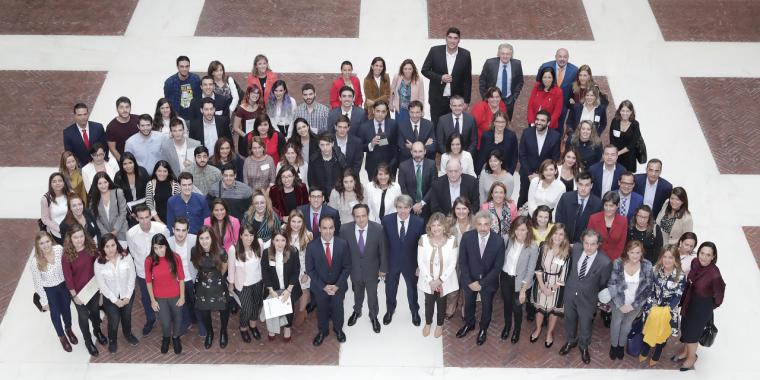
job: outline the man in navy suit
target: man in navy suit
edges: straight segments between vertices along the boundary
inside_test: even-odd
[[[530,181],[533,177],[538,176],[537,172],[542,162],[547,159],[558,161],[560,157],[560,134],[556,131],[547,128],[551,121],[551,116],[549,112],[545,110],[541,110],[537,112],[534,123],[534,127],[529,127],[523,132],[519,146],[520,178],[520,190],[518,202],[518,207],[522,206],[527,200]]]
[[[339,154],[343,156],[342,162],[347,167],[351,167],[358,176],[360,172],[364,156],[362,140],[358,137],[350,133],[350,121],[346,116],[340,115],[335,124],[335,142],[333,149],[337,157]],[[339,176],[342,177],[343,173],[339,173]]]
[[[672,184],[661,176],[662,164],[661,160],[654,158],[648,161],[646,169],[646,174],[635,174],[635,182],[634,191],[643,196],[643,203],[652,207],[655,218],[659,213],[665,201],[669,198],[672,191]]]
[[[322,189],[317,186],[310,186],[309,191],[309,204],[299,206],[298,208],[304,215],[307,230],[311,231],[315,240],[320,237],[321,230],[319,227],[319,222],[323,216],[330,216],[334,222],[334,229],[339,232],[341,224],[338,211],[324,203],[324,195]]]
[[[474,118],[468,113],[464,111],[466,107],[464,100],[461,96],[455,95],[450,98],[450,106],[451,112],[440,117],[436,125],[438,149],[441,154],[446,153],[446,145],[450,136],[458,132],[461,136],[461,140],[462,150],[469,152],[473,158],[476,157],[477,139],[477,127]]]
[[[232,101],[231,97],[216,94],[214,91],[215,86],[213,77],[206,75],[201,80],[201,95],[193,98],[190,104],[190,120],[199,119],[202,117],[202,100],[205,98],[211,98],[213,101],[216,116],[225,116],[230,119],[230,105]]]
[[[404,119],[398,122],[398,143],[400,154],[399,162],[407,160],[411,158],[412,143],[421,142],[425,150],[425,156],[430,159],[435,159],[435,154],[438,148],[432,122],[423,118],[424,110],[422,102],[415,100],[410,102],[408,109],[409,111],[409,119]]]
[[[477,294],[480,293],[482,309],[479,332],[476,342],[479,346],[485,343],[492,314],[494,296],[498,288],[498,278],[504,264],[505,256],[505,246],[504,239],[499,235],[491,232],[492,213],[484,210],[478,212],[475,216],[475,225],[476,229],[465,232],[462,236],[459,248],[460,288],[464,291],[464,314],[465,324],[456,334],[457,338],[463,338],[467,333],[475,328],[475,311]]]
[[[345,85],[339,90],[341,105],[338,107],[334,108],[328,113],[327,126],[328,131],[334,134],[335,132],[334,128],[339,116],[346,116],[350,121],[350,134],[359,137],[359,133],[360,127],[367,118],[366,113],[362,107],[353,106],[355,95],[354,89]]]
[[[73,153],[78,160],[80,166],[84,166],[92,160],[89,150],[94,144],[100,142],[103,146],[107,146],[104,128],[102,124],[88,121],[89,111],[87,105],[83,103],[77,103],[74,107],[75,123],[65,128],[63,132],[63,137],[64,149]]]
[[[320,237],[316,237],[307,245],[305,259],[306,272],[311,280],[311,290],[317,303],[318,326],[319,331],[313,341],[314,346],[320,346],[324,339],[329,333],[329,322],[332,321],[337,340],[342,343],[346,341],[346,337],[342,329],[344,321],[344,311],[343,306],[345,294],[348,288],[347,280],[351,270],[351,256],[348,244],[345,240],[335,235],[336,231],[336,223],[333,217],[324,214],[319,222]]]
[[[390,166],[391,176],[395,176],[396,169],[398,165],[398,152],[399,148],[397,144],[398,130],[395,120],[387,118],[388,112],[388,103],[379,99],[374,106],[374,118],[366,121],[361,125],[360,136],[364,145],[364,149],[367,153],[366,157],[365,168],[370,182],[374,179],[377,169],[377,165],[382,162],[386,163]]]
[[[202,117],[200,118],[191,120],[189,126],[189,137],[198,141],[204,146],[213,151],[216,142],[220,137],[225,137],[231,140],[232,138],[230,127],[230,122],[229,118],[225,116],[217,115],[213,99],[207,97],[201,100],[201,107]]]
[[[523,72],[521,65],[521,61],[513,58],[513,48],[511,44],[505,43],[499,45],[498,50],[498,57],[490,58],[486,60],[479,78],[479,92],[484,98],[486,91],[489,87],[496,86],[501,90],[502,96],[502,100],[506,105],[509,119],[512,119],[515,104],[519,96],[524,84]]]
[[[564,126],[568,109],[567,108],[568,101],[572,94],[572,84],[576,79],[578,70],[577,66],[569,62],[569,54],[568,50],[564,48],[559,48],[556,53],[554,61],[550,61],[545,63],[540,66],[536,79],[538,81],[542,69],[546,67],[551,67],[557,75],[556,82],[563,92],[563,106],[558,125],[561,133]]]
[[[602,161],[595,164],[588,168],[588,173],[592,174],[594,184],[593,191],[594,195],[600,198],[609,191],[613,191],[619,189],[619,180],[622,173],[626,171],[625,167],[617,163],[618,153],[618,149],[613,145],[609,144],[604,147]]]
[[[431,120],[434,124],[438,122],[440,116],[448,112],[449,101],[452,96],[457,95],[462,96],[466,104],[470,103],[472,87],[472,65],[470,51],[459,47],[461,33],[458,28],[450,27],[446,33],[446,45],[432,46],[421,68],[421,72],[429,81],[429,98]]]
[[[581,233],[586,229],[590,215],[597,212],[601,211],[603,206],[600,198],[592,194],[592,190],[593,184],[591,175],[587,172],[581,172],[576,177],[576,190],[571,192],[564,193],[560,198],[555,209],[555,222],[565,224],[570,242],[575,243],[580,241]]]
[[[634,185],[635,185],[633,172],[625,171],[620,176],[618,182],[619,187],[618,192],[620,197],[620,201],[618,210],[621,215],[625,216],[629,220],[629,226],[637,208],[643,204],[643,196],[633,191]]]
[[[421,322],[419,311],[417,284],[418,280],[417,271],[417,255],[419,238],[425,233],[424,221],[420,217],[411,214],[413,199],[407,195],[403,194],[395,199],[396,212],[384,216],[381,221],[388,243],[388,272],[386,276],[386,305],[387,311],[383,318],[383,325],[390,324],[397,305],[397,294],[400,277],[403,275],[407,290],[407,297],[412,316],[412,321],[415,326],[419,326]]]

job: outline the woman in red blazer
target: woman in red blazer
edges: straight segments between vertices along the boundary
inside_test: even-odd
[[[333,81],[330,92],[330,107],[333,108],[339,107],[341,104],[339,97],[340,89],[344,86],[352,87],[355,93],[354,106],[361,107],[363,103],[363,99],[359,80],[357,76],[353,74],[353,67],[351,61],[343,61],[341,65],[341,76]]]
[[[291,164],[284,164],[277,174],[274,186],[270,187],[269,195],[273,208],[281,219],[286,223],[291,211],[302,205],[309,203],[309,195],[306,185],[302,183],[296,169]]]
[[[589,219],[588,228],[597,231],[602,237],[602,242],[600,248],[612,261],[621,256],[626,242],[627,232],[627,218],[619,214],[618,209],[620,198],[616,191],[609,191],[603,197],[603,211],[592,214]]]
[[[484,96],[483,101],[477,103],[472,107],[471,114],[476,121],[477,129],[477,148],[480,148],[481,137],[484,132],[490,130],[492,123],[494,114],[498,111],[507,112],[506,104],[501,99],[501,92],[498,87],[493,86],[486,91]]]
[[[247,87],[253,86],[258,87],[263,96],[264,101],[268,100],[273,84],[279,79],[278,74],[274,73],[269,66],[268,58],[262,54],[258,54],[254,59],[252,71],[247,78]]]
[[[527,116],[529,124],[533,124],[537,112],[542,109],[550,112],[551,116],[550,128],[557,129],[559,125],[559,120],[563,106],[563,93],[560,87],[557,86],[553,67],[546,67],[541,70],[540,75],[542,79],[535,84],[528,102],[528,114]]]

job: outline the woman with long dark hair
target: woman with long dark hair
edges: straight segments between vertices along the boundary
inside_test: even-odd
[[[674,187],[668,200],[663,206],[656,220],[657,224],[661,227],[663,234],[663,242],[667,244],[676,244],[684,232],[693,232],[693,225],[692,216],[689,209],[688,198],[687,194],[684,188],[680,187]]]
[[[364,203],[365,196],[363,187],[360,181],[359,175],[350,167],[343,170],[343,174],[336,183],[329,197],[328,205],[337,210],[341,221],[348,223],[353,221],[353,216],[352,211],[354,206],[359,203]],[[375,186],[374,183],[369,186]]]
[[[117,236],[121,243],[126,242],[126,233],[128,229],[128,224],[126,218],[126,202],[122,190],[116,187],[107,173],[99,172],[94,177],[92,186],[89,192],[89,205],[97,221],[98,228],[102,234],[107,233],[111,233]]]
[[[229,209],[226,202],[222,199],[218,198],[211,201],[211,216],[204,218],[204,225],[211,227],[214,231],[216,236],[222,238],[222,246],[226,252],[238,241],[240,230],[240,222],[236,217],[229,215]]]
[[[62,244],[65,236],[61,235],[60,230],[60,224],[64,219],[68,211],[68,197],[71,191],[67,182],[62,174],[58,172],[54,172],[49,176],[47,192],[42,196],[40,204],[41,206],[41,222],[45,225],[47,233],[50,233],[58,244]]]
[[[553,66],[543,68],[539,74],[540,80],[536,82],[533,89],[528,102],[528,106],[527,119],[529,124],[533,124],[535,120],[536,115],[539,110],[545,110],[549,112],[551,116],[549,128],[559,131],[560,116],[564,103],[564,97],[563,92],[556,82],[556,76]]]
[[[101,240],[98,258],[94,267],[94,272],[103,300],[103,307],[108,318],[108,328],[109,352],[114,354],[117,350],[117,332],[120,323],[124,338],[133,346],[139,343],[137,339],[132,333],[131,323],[136,274],[134,261],[132,257],[119,243],[117,238],[112,234],[105,234]]]
[[[172,196],[180,193],[180,188],[175,176],[169,163],[164,160],[159,160],[153,169],[152,175],[146,186],[145,194],[146,204],[150,209],[154,221],[162,222],[166,222],[168,200]]]
[[[236,180],[243,182],[243,172],[244,158],[237,154],[233,148],[232,141],[225,137],[221,137],[216,142],[213,150],[213,154],[209,159],[208,163],[221,171],[225,165],[229,164],[234,166],[236,174]]]
[[[180,257],[172,251],[166,237],[160,233],[153,236],[150,254],[145,261],[146,284],[151,302],[151,308],[158,313],[158,317],[162,330],[162,336],[161,353],[167,353],[171,339],[175,354],[180,354],[182,350],[180,337],[182,333],[182,308],[185,302],[184,273],[182,262]]]
[[[125,152],[120,156],[119,166],[119,170],[114,177],[114,185],[122,190],[126,202],[131,202],[146,198],[146,185],[150,178],[148,173],[145,168],[139,166],[135,157],[131,152]],[[138,222],[132,214],[127,214],[127,220],[130,228]]]
[[[184,126],[184,131],[185,137],[188,137],[188,130],[186,121],[178,115],[167,98],[160,98],[157,102],[153,120],[153,131],[159,131],[171,139],[171,132],[170,128],[172,120],[179,120]]]
[[[283,302],[290,300],[296,305],[302,293],[299,280],[300,270],[300,261],[298,251],[289,244],[289,239],[281,232],[276,232],[272,237],[272,242],[267,251],[266,261],[262,263],[262,274],[265,286],[270,298],[278,298]],[[293,313],[267,320],[268,339],[271,342],[283,327],[283,341],[287,343],[291,340],[291,328],[293,321]],[[280,320],[284,316],[286,323]]]
[[[297,209],[290,212],[287,224],[284,229],[284,235],[290,238],[290,245],[298,251],[300,264],[300,268],[299,281],[302,292],[302,297],[300,297],[297,310],[295,310],[295,323],[296,327],[301,325],[305,320],[307,312],[306,310],[310,300],[310,291],[309,291],[311,280],[305,270],[305,260],[306,246],[313,238],[312,232],[307,229],[305,224],[306,220],[304,214]]]
[[[246,343],[251,343],[251,337],[257,340],[261,340],[261,334],[257,327],[257,323],[263,302],[263,282],[261,266],[263,242],[256,238],[256,231],[250,226],[243,226],[237,244],[228,248],[228,269],[227,276],[229,292],[234,292],[240,302],[240,333],[242,340]]]
[[[307,204],[309,200],[306,186],[301,180],[295,167],[287,164],[279,169],[275,181],[275,185],[270,188],[269,195],[274,209],[280,217],[286,222],[291,211],[302,205]]]
[[[363,82],[364,93],[365,97],[364,106],[365,110],[370,118],[374,115],[374,105],[379,101],[389,102],[391,94],[389,75],[386,72],[386,65],[385,60],[381,57],[376,57],[372,59],[370,69]]]
[[[191,253],[191,261],[198,272],[195,283],[195,305],[200,314],[207,333],[204,343],[205,349],[210,349],[213,343],[214,335],[211,315],[212,311],[220,311],[220,347],[225,348],[228,343],[227,326],[229,318],[228,299],[228,292],[223,276],[227,269],[228,255],[222,248],[212,228],[208,226],[202,226],[198,232],[196,244]]]
[[[256,118],[265,112],[265,102],[260,88],[255,86],[249,86],[246,90],[245,94],[241,102],[234,111],[233,128],[234,135],[233,140],[239,154],[245,158],[248,154],[248,148],[245,139],[247,135],[255,130],[254,123]]]
[[[272,85],[272,90],[267,100],[267,114],[282,135],[286,138],[291,137],[293,130],[293,122],[295,118],[295,113],[297,106],[295,99],[289,95],[286,83],[282,80],[277,80]]]
[[[394,78],[390,88],[390,111],[395,113],[395,118],[397,122],[409,120],[409,104],[413,101],[425,102],[425,93],[424,84],[415,64],[412,59],[405,59],[400,65],[398,74]]]

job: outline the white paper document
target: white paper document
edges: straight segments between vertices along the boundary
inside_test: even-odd
[[[293,312],[291,298],[289,297],[287,301],[283,303],[278,296],[277,298],[271,298],[265,299],[263,305],[265,313],[265,318],[269,319],[289,314]]]

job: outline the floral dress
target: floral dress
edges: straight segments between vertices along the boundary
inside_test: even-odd
[[[207,252],[202,254],[198,264],[198,273],[195,282],[195,307],[199,310],[222,310],[226,309],[228,302],[228,291],[227,283],[223,277],[222,273],[218,270],[210,253]],[[227,253],[222,250],[219,254],[222,262],[227,262]]]

